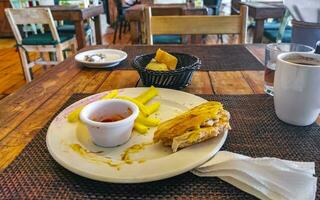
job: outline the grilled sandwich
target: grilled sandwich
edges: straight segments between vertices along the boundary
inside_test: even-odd
[[[155,133],[153,138],[154,142],[162,142],[163,145],[167,146],[171,146],[174,153],[179,149],[193,145],[217,136],[222,133],[231,128],[229,122],[230,116],[229,112],[223,109],[223,105],[219,102],[213,101],[209,101],[193,108],[185,113],[179,115],[174,118],[164,122],[159,125]]]

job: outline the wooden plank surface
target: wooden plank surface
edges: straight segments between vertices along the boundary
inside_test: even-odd
[[[264,92],[264,71],[245,71],[241,73],[248,84],[254,92],[254,93],[259,94],[263,94]]]
[[[0,100],[2,99],[7,95],[2,94],[0,94]]]
[[[74,67],[74,62],[71,57],[64,62],[56,67],[51,69],[46,73],[42,76],[32,81],[32,83],[26,85],[19,90],[14,94],[9,96],[1,101],[0,106],[0,140],[1,140],[16,127],[42,104],[47,101],[49,97],[56,93],[59,89],[66,85],[70,80],[73,80],[73,77],[81,71],[82,68]]]
[[[213,93],[213,89],[211,84],[210,79],[208,72],[195,72],[193,75],[192,81],[190,85],[187,88],[183,89],[184,91],[195,94],[211,94]]]
[[[40,107],[36,109],[34,113],[26,118],[23,123],[19,124],[12,132],[0,141],[0,170],[5,168],[23,149],[27,143],[31,141],[32,139],[47,122],[58,110],[73,93],[80,93],[84,92],[89,93],[95,93],[98,88],[91,87],[87,87],[94,79],[97,85],[101,85],[104,80],[104,78],[97,80],[97,72],[88,70],[83,70],[70,80],[64,87],[59,90],[54,94],[44,103]]]
[[[79,67],[74,61],[72,56],[65,61],[55,67],[50,69],[40,77],[23,87],[15,93],[8,96],[0,101],[0,171],[10,164],[14,159],[57,111],[73,93],[95,93],[118,88],[142,86],[137,72],[133,70],[123,70],[109,71],[101,69],[87,69]],[[263,72],[250,71],[212,72],[196,71],[193,76],[191,85],[184,89],[184,91],[197,94],[246,94],[263,93]],[[249,50],[259,57],[262,57],[261,48],[252,46]],[[115,46],[114,48],[122,49],[124,46]]]
[[[217,94],[226,94],[230,95],[237,94],[235,95],[246,94],[252,94],[254,93],[249,84],[246,80],[243,75],[240,71],[234,71],[230,72],[209,72],[209,75],[211,79],[211,83],[214,91]]]
[[[125,88],[132,87],[136,87],[139,80],[139,75],[136,71],[130,70],[117,70],[119,71],[115,71],[111,72],[110,76],[107,78],[99,88],[97,91],[97,92],[101,92],[114,89]]]

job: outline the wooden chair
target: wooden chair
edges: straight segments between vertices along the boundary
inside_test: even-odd
[[[27,37],[29,32],[34,32],[32,33],[37,34],[39,29],[43,34],[44,30],[43,27],[41,25],[35,24],[28,24],[23,26],[23,32],[24,32],[26,37]],[[17,0],[10,0],[11,7],[15,9],[18,9],[30,7],[29,5],[29,1]],[[38,0],[31,0],[32,6],[37,6],[38,2]]]
[[[199,34],[239,34],[239,43],[244,44],[246,41],[247,26],[246,25],[247,21],[248,9],[246,6],[241,6],[240,11],[240,15],[224,16],[160,16],[151,16],[151,7],[146,7],[144,11],[145,18],[146,24],[146,29],[147,43],[153,46],[153,35],[170,34],[188,34],[192,35]]]
[[[75,53],[76,45],[76,41],[73,34],[58,34],[51,12],[49,8],[32,8],[16,9],[6,8],[5,12],[17,42],[17,47],[19,51],[20,56],[25,77],[28,82],[32,80],[32,72],[31,68],[36,64],[45,65],[54,65],[64,60],[63,50],[70,49]],[[41,24],[49,27],[50,32],[46,32],[43,34],[34,34],[24,38],[20,35],[19,26],[27,24]],[[28,52],[39,52],[41,57],[41,58],[31,62],[28,56]],[[55,54],[55,59],[47,61],[41,55],[46,52]]]
[[[184,15],[184,10],[181,6],[165,7],[160,7],[155,6],[151,7],[151,15],[154,16],[179,16]],[[183,38],[181,35],[177,34],[173,35],[154,35],[153,38],[153,43],[156,44],[182,44],[183,40]],[[146,25],[144,22],[142,25],[142,36],[146,36],[145,35]],[[143,38],[144,43],[146,42],[146,38],[144,37]]]
[[[120,0],[114,0],[114,4],[116,5],[117,11],[117,15],[116,19],[114,23],[114,29],[113,44],[115,44],[116,43],[117,33],[119,34],[118,39],[121,40],[122,33],[124,33],[126,32],[126,28],[130,29],[130,25],[128,21],[125,18],[125,11],[130,7],[126,7],[122,5],[122,1]]]

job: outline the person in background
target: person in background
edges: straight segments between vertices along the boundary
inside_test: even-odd
[[[136,4],[140,3],[140,0],[122,0],[123,7],[130,7]]]

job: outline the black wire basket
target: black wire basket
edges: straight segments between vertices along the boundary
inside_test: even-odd
[[[193,72],[201,67],[201,62],[199,58],[195,56],[187,54],[181,53],[169,53],[175,56],[178,60],[176,70],[162,71],[158,71],[150,70],[146,69],[147,64],[151,61],[151,59],[155,57],[155,53],[151,54],[136,56],[132,64],[133,66],[138,72],[142,81],[145,86],[150,86],[152,85],[156,87],[170,88],[179,89],[183,88],[189,85],[192,79]]]

